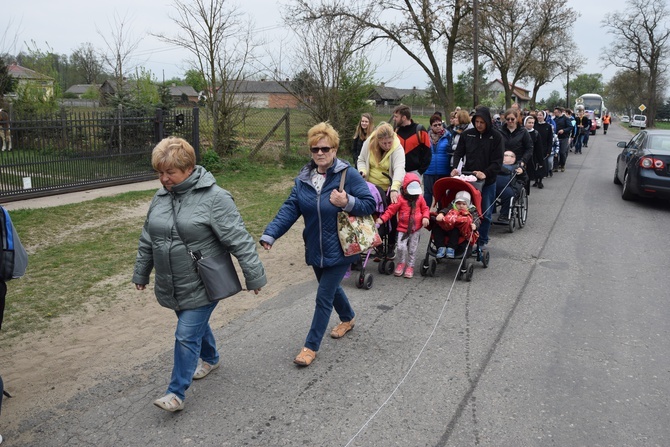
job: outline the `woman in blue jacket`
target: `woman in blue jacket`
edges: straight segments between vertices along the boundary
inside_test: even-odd
[[[271,223],[265,229],[260,241],[261,245],[268,250],[272,247],[276,240],[286,233],[299,217],[303,216],[305,227],[303,233],[306,263],[312,266],[318,282],[314,315],[304,346],[293,362],[306,367],[314,361],[334,307],[341,321],[329,334],[334,338],[340,338],[354,327],[354,312],[340,284],[350,265],[357,260],[357,255],[345,257],[339,241],[337,226],[337,213],[344,210],[355,216],[371,215],[375,208],[375,201],[365,181],[358,172],[346,162],[336,157],[340,140],[338,134],[329,123],[319,123],[308,131],[308,142],[313,159],[301,169],[290,194]],[[346,174],[344,191],[338,191],[341,176],[346,169]]]
[[[432,154],[430,164],[423,177],[424,191],[424,198],[428,206],[432,208],[433,192],[433,187],[435,182],[441,178],[448,177],[451,171],[450,163],[452,148],[452,134],[443,126],[441,115],[435,114],[430,117],[430,129],[428,133],[431,141],[431,150]]]

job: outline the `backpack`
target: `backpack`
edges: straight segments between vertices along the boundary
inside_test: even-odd
[[[0,254],[0,279],[6,281],[24,276],[28,263],[28,255],[20,240],[9,214],[5,208],[0,205],[0,239],[2,243],[2,251]]]

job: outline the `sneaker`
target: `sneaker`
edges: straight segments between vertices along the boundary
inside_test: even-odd
[[[565,172],[565,167],[562,167],[560,168],[561,172]]]
[[[351,321],[346,322],[342,322],[333,328],[330,334],[331,337],[337,339],[342,337],[348,332],[353,329],[355,323],[353,318]]]
[[[543,183],[541,182],[538,183],[538,188],[541,189],[545,188],[544,187]]]
[[[558,168],[554,168],[553,171],[554,172],[558,172]]]
[[[413,267],[410,266],[406,268],[404,275],[405,278],[411,279],[414,275],[414,271]]]
[[[503,214],[501,213],[498,218],[498,222],[504,223],[508,223],[509,222],[509,218],[508,218],[507,214]]]
[[[215,364],[210,364],[199,359],[198,365],[194,373],[193,378],[195,380],[203,379],[205,377],[214,370],[218,369],[221,363],[221,359]]]
[[[437,249],[436,258],[440,258],[440,259],[445,257],[447,252],[446,247],[440,247]]]
[[[452,248],[447,248],[446,251],[446,257],[450,259],[454,259],[455,257],[455,250]]]
[[[399,263],[396,267],[395,272],[394,270],[394,275],[400,277],[398,276],[402,276],[405,270],[405,264],[403,263]]]
[[[303,347],[299,354],[298,354],[294,360],[294,363],[303,366],[308,366],[312,363],[316,356],[316,352],[308,348]]]

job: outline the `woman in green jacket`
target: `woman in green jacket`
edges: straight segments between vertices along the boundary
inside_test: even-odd
[[[237,258],[245,277],[247,289],[258,293],[267,282],[264,269],[256,250],[254,240],[247,231],[229,192],[217,186],[213,175],[200,166],[195,165],[195,151],[188,142],[181,138],[167,137],[155,147],[152,154],[152,164],[164,188],[158,190],[151,203],[140,238],[132,282],[138,290],[145,290],[152,269],[156,268],[155,293],[160,305],[175,310],[178,320],[175,336],[174,361],[171,380],[166,395],[153,403],[166,411],[177,411],[184,408],[185,393],[193,379],[202,379],[220,365],[220,358],[208,320],[218,301],[210,301],[189,251],[201,253],[203,257],[215,256],[228,251]]]

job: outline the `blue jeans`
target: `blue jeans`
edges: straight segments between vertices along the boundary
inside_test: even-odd
[[[479,228],[479,241],[480,245],[484,245],[488,243],[489,239],[488,235],[491,224],[492,213],[496,195],[496,183],[492,183],[491,185],[483,186],[481,195],[482,199],[481,203],[483,215],[481,224]]]
[[[306,339],[304,346],[314,351],[318,351],[323,337],[327,328],[333,308],[335,309],[341,321],[346,322],[351,321],[355,315],[346,295],[340,284],[350,264],[342,264],[323,268],[312,266],[319,284],[317,289],[316,304],[311,327]]]
[[[219,359],[214,336],[209,325],[209,319],[218,302],[218,300],[201,307],[187,310],[176,311],[178,322],[175,334],[174,363],[171,380],[167,392],[173,393],[183,400],[186,392],[190,385],[197,366],[199,358],[210,364],[217,364]]]

